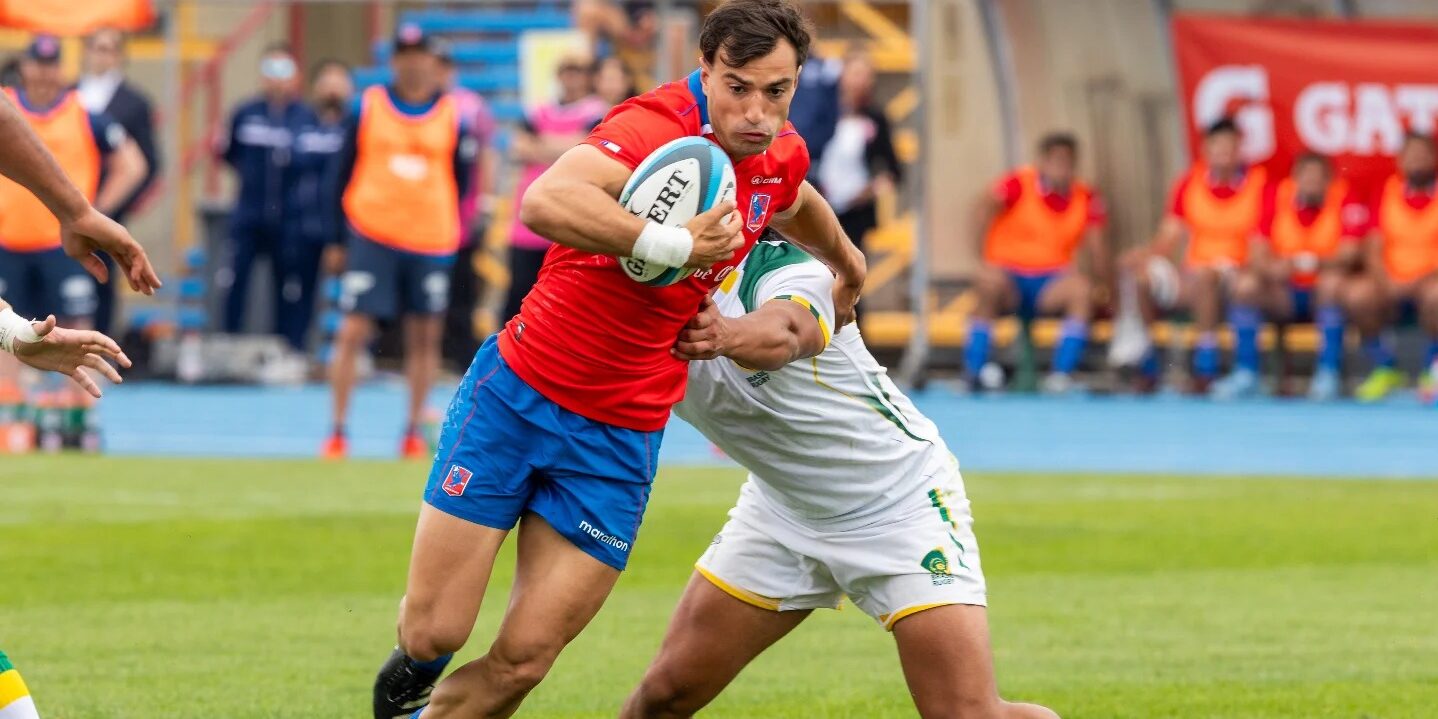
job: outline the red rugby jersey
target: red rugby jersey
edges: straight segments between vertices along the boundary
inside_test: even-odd
[[[681,329],[697,311],[705,294],[716,286],[743,259],[774,215],[792,205],[810,166],[806,144],[788,122],[764,153],[736,161],[737,207],[744,220],[744,245],[734,258],[668,287],[649,287],[629,279],[612,256],[589,253],[556,244],[547,253],[536,284],[523,301],[520,313],[500,331],[499,346],[502,356],[518,376],[551,401],[572,412],[603,423],[649,432],[663,428],[673,405],[684,397],[687,365],[669,354]],[[698,70],[684,80],[670,83],[615,107],[585,141],[633,169],[663,144],[684,136],[713,136]]]

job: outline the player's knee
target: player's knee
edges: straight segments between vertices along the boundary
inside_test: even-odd
[[[1246,272],[1239,275],[1233,283],[1233,297],[1236,302],[1248,305],[1256,305],[1260,303],[1263,287],[1262,281],[1256,273]]]
[[[429,661],[443,655],[453,653],[462,647],[467,638],[468,629],[453,623],[446,623],[432,611],[422,606],[406,601],[401,618],[399,629],[400,645],[408,656],[419,661]]]
[[[563,646],[547,643],[531,643],[522,645],[493,646],[486,659],[493,679],[510,696],[525,694],[543,681]]]
[[[654,667],[648,672],[635,692],[634,705],[639,709],[639,716],[649,719],[664,719],[670,717],[688,717],[699,711],[706,703],[697,683],[686,679],[679,673],[664,667]]]

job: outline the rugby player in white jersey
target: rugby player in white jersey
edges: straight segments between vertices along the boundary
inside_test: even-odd
[[[727,523],[699,560],[656,658],[621,712],[624,719],[689,717],[712,701],[747,664],[819,608],[836,608],[845,597],[894,634],[906,681],[922,718],[1051,719],[1058,715],[1043,706],[1002,701],[994,680],[986,617],[986,595],[969,505],[956,461],[934,427],[897,388],[864,345],[856,326],[846,326],[833,335],[832,275],[824,264],[773,236],[759,243],[683,332],[674,352],[690,362],[687,395],[675,411],[751,472]]]

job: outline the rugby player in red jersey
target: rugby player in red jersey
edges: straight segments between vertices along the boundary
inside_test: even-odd
[[[527,189],[519,210],[524,224],[555,243],[517,317],[479,350],[449,408],[421,509],[398,627],[399,644],[378,675],[374,693],[375,717],[508,717],[545,675],[559,653],[595,616],[624,569],[646,505],[667,417],[684,392],[688,366],[673,349],[681,332],[698,314],[708,292],[726,277],[771,224],[835,271],[836,325],[850,321],[866,273],[862,255],[845,236],[830,206],[804,181],[809,165],[807,148],[785,118],[811,40],[806,20],[789,0],[729,0],[706,17],[700,36],[702,66],[694,74],[615,107],[584,143],[568,152]],[[685,136],[705,136],[727,151],[738,179],[737,206],[724,202],[680,228],[664,227],[629,214],[616,200],[635,168],[658,147]],[[452,655],[469,638],[501,543],[519,526],[516,576],[503,621],[487,653],[434,684]],[[628,256],[700,270],[677,284],[655,288],[630,280],[615,258]],[[793,359],[817,354],[823,346],[794,346]],[[809,311],[792,302],[796,323]],[[706,348],[685,346],[686,355],[702,354]]]

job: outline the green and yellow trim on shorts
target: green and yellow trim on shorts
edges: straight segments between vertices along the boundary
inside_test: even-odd
[[[0,651],[0,710],[1,710],[18,700],[29,696],[28,689],[19,673],[10,662],[4,653]]]
[[[939,602],[916,605],[900,609],[890,614],[882,614],[877,618],[886,631],[893,631],[893,627],[899,620],[930,609],[957,604],[961,604],[961,602]]]
[[[781,599],[766,597],[732,585],[696,563],[695,568],[698,573],[720,590],[747,604],[771,611],[780,611]]]

